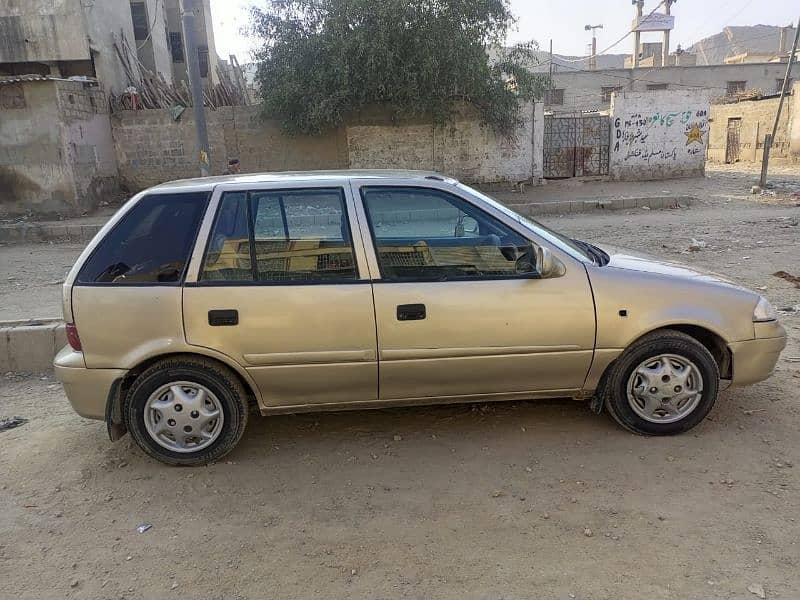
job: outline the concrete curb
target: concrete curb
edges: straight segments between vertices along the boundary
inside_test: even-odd
[[[55,241],[64,241],[87,242],[91,240],[103,225],[99,224],[87,225],[62,223],[40,224],[19,223],[0,226],[0,243],[13,244],[31,243]]]
[[[0,321],[0,372],[41,372],[51,370],[54,356],[66,343],[65,325],[62,321],[50,319],[33,319],[24,321]]]
[[[519,204],[508,203],[508,207],[522,214],[531,216],[557,214],[583,213],[598,210],[618,210],[642,208],[659,209],[685,207],[690,206],[696,202],[697,197],[688,196],[640,197],[607,199],[595,200],[580,200]]]

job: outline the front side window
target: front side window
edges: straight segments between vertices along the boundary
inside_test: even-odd
[[[156,284],[175,284],[181,281],[200,223],[208,202],[208,193],[150,194],[140,199],[102,240],[80,271],[77,280],[77,284],[125,284],[129,285]]]
[[[202,282],[229,282],[244,281],[270,283],[319,283],[355,280],[358,276],[342,189],[323,189],[244,192],[228,192],[223,195],[200,276]]]
[[[382,276],[385,280],[400,281],[475,279],[532,275],[534,271],[530,242],[494,218],[459,197],[436,189],[408,187],[369,187],[362,187],[361,192],[372,232]]]

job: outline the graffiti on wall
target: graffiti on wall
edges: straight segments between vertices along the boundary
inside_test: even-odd
[[[612,151],[616,161],[633,165],[674,164],[680,165],[693,163],[704,160],[705,149],[708,131],[708,109],[659,112],[647,113],[637,112],[614,117],[612,137],[613,142]]]

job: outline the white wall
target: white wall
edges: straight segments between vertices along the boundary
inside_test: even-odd
[[[709,126],[710,94],[704,90],[670,91],[624,92],[613,94],[611,105],[611,141],[609,171],[611,178],[624,180],[661,179],[704,175]]]

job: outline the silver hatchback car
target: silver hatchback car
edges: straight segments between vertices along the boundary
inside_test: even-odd
[[[112,218],[80,256],[63,286],[63,307],[69,343],[55,358],[55,368],[77,413],[106,422],[113,441],[129,431],[145,452],[170,464],[201,464],[221,458],[241,439],[251,406],[266,414],[427,404],[560,397],[588,398],[597,413],[604,407],[623,427],[640,434],[676,434],[697,425],[713,407],[721,379],[741,386],[769,377],[785,344],[785,332],[765,298],[723,279],[675,264],[610,251],[560,234],[519,215],[480,192],[436,173],[399,171],[342,171],[246,175],[165,183],[136,195]]]

